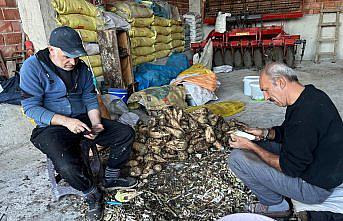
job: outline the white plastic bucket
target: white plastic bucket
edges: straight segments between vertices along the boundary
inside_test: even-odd
[[[254,100],[264,100],[263,92],[261,91],[259,86],[259,82],[252,82],[250,83],[251,91],[251,98]]]
[[[251,90],[250,83],[253,82],[259,82],[259,76],[247,76],[243,78],[244,86],[244,90],[243,88],[244,94],[244,95],[249,96],[251,96]]]

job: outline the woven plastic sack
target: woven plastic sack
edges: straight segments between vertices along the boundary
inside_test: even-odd
[[[184,33],[173,33],[171,34],[172,40],[184,40],[185,38],[185,37]]]
[[[134,18],[132,21],[131,25],[134,27],[146,27],[150,26],[153,22],[154,21],[154,17],[149,17],[151,18]]]
[[[100,55],[95,55],[91,56],[88,56],[88,59],[87,56],[80,57],[80,59],[84,61],[87,65],[93,67],[97,67],[102,66],[101,57]],[[92,65],[89,65],[89,61],[90,63]]]
[[[172,20],[161,17],[155,16],[154,20],[152,24],[152,25],[156,26],[160,26],[167,27],[171,26],[171,21]]]
[[[129,32],[129,36],[132,37],[146,37],[150,38],[155,36],[155,32],[151,30],[150,29],[145,27],[146,28],[142,27],[141,28],[139,27],[132,27],[130,31]]]
[[[82,40],[85,42],[97,42],[97,32],[95,31],[91,31],[83,29],[75,29],[81,36]]]
[[[184,52],[185,48],[184,46],[179,46],[181,47],[177,47],[172,50],[174,52],[175,52],[179,53]]]
[[[192,83],[198,85],[211,91],[215,91],[217,88],[217,79],[215,73],[214,73],[209,69],[207,69],[204,65],[200,64],[195,64],[189,68],[181,73],[180,73],[176,79],[173,83],[174,84],[179,84],[185,81],[186,82]]]
[[[155,50],[156,52],[159,51],[168,50],[172,49],[172,48],[171,44],[159,43],[155,43],[154,48],[155,46]]]
[[[135,37],[130,39],[131,43],[131,47],[133,48],[138,47],[150,46],[154,45],[155,41],[155,39],[154,38],[142,37]]]
[[[151,54],[155,52],[155,48],[151,46],[149,47],[140,47],[132,48],[132,54],[136,56],[143,56]]]
[[[231,116],[240,112],[244,110],[245,106],[245,104],[239,101],[222,101],[224,102],[220,102],[204,105],[200,106],[196,106],[192,107],[186,109],[187,112],[192,112],[197,109],[199,109],[205,107],[207,108],[213,113],[220,116],[225,117]]]
[[[136,65],[144,63],[153,61],[155,58],[155,57],[152,53],[151,55],[143,56],[133,56],[133,66],[137,66]]]
[[[174,48],[179,47],[184,45],[184,41],[180,40],[173,40],[171,43],[172,47]]]
[[[92,69],[95,76],[96,77],[102,76],[103,74],[103,70],[101,66],[99,67],[93,67]]]
[[[57,16],[57,23],[62,26],[68,26],[74,29],[84,29],[94,31],[98,30],[97,29],[97,23],[95,18],[93,17],[88,16],[79,14],[71,14],[67,15],[61,15]]]
[[[171,11],[171,18],[175,20],[181,20],[181,17],[179,12],[178,7],[174,6],[175,5],[170,5]]]
[[[184,31],[184,30],[183,26],[182,26],[175,25],[171,26],[171,32],[174,33],[183,33]]]
[[[113,7],[110,8],[110,11],[114,12],[118,14],[118,13],[123,15],[123,18],[129,19],[134,18],[148,18],[152,16],[153,15],[153,11],[151,9],[144,5],[133,2],[115,2],[113,6]]]
[[[143,101],[144,105],[147,110],[160,110],[166,107],[173,106],[177,106],[184,109],[187,105],[185,101],[186,93],[184,87],[173,86],[169,85],[158,87],[151,87],[141,91],[133,93],[129,98],[128,103],[131,108],[130,104],[138,102]]]
[[[87,15],[92,17],[96,17],[99,13],[99,10],[92,4],[84,0],[52,0],[51,2],[52,6],[58,14],[78,14]]]
[[[181,26],[182,25],[182,21],[177,20],[173,19],[171,19],[171,25],[176,25]]]
[[[98,44],[96,43],[85,43],[84,46],[84,48],[89,56],[96,55],[100,54],[100,49]]]
[[[171,28],[169,27],[155,26],[151,26],[151,30],[155,31],[157,34],[158,35],[164,35],[166,36],[171,34]]]
[[[158,59],[166,57],[170,54],[171,50],[161,50],[163,51],[158,51],[153,54],[156,59]]]
[[[156,43],[169,43],[173,40],[171,36],[172,35],[157,35],[156,38]]]

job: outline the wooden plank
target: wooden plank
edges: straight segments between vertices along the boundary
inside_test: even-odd
[[[108,30],[104,30],[98,31],[98,42],[100,49],[100,53],[103,66],[103,72],[105,85],[106,87],[121,88],[125,87],[122,76],[120,60],[118,48],[117,35],[115,29],[110,29]]]
[[[118,32],[117,36],[118,38],[118,47],[127,51],[127,56],[123,57],[120,58],[121,67],[122,77],[125,87],[128,88],[129,86],[130,85],[134,83],[134,76],[132,70],[131,55],[130,50],[130,46],[128,37],[127,32]]]
[[[6,65],[6,63],[2,54],[1,49],[0,51],[0,76],[6,76],[4,77],[9,78],[8,71]]]

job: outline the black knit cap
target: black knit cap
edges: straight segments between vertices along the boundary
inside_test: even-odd
[[[75,30],[71,28],[66,26],[62,26],[57,28],[53,30],[50,36],[49,44],[52,46],[59,48],[63,51],[65,55],[71,58],[76,58],[81,56],[85,56],[87,54],[83,46],[82,41],[79,35]]]

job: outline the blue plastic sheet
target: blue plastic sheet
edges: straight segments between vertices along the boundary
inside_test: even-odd
[[[142,90],[154,86],[161,86],[169,84],[171,80],[175,79],[178,75],[178,74],[187,69],[190,65],[187,58],[185,54],[172,54],[168,59],[166,65],[158,65],[150,63],[146,63],[136,66],[136,70],[134,72],[135,77],[135,81],[138,82],[138,90]]]

